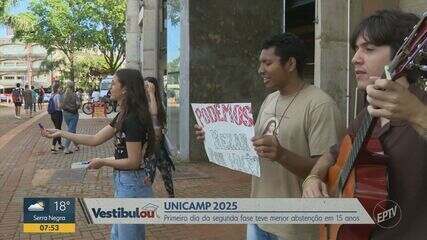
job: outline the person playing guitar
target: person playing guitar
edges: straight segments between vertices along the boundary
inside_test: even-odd
[[[421,116],[425,116],[427,93],[414,85],[418,79],[414,71],[404,71],[390,82],[390,77],[382,77],[386,65],[392,65],[394,58],[400,47],[406,41],[405,37],[409,36],[419,21],[416,15],[395,10],[381,10],[364,19],[355,30],[351,38],[351,44],[355,52],[352,62],[354,66],[358,89],[369,90],[368,101],[373,105],[362,110],[351,124],[347,130],[349,139],[358,139],[360,131],[366,131],[368,140],[359,141],[360,152],[370,152],[370,154],[358,154],[359,150],[355,150],[354,163],[347,169],[343,168],[339,170],[338,186],[331,186],[331,175],[340,158],[345,140],[341,143],[340,149],[336,145],[327,153],[321,156],[303,183],[303,197],[322,197],[345,196],[349,192],[354,193],[348,197],[358,197],[366,209],[366,207],[357,195],[366,195],[370,193],[380,195],[399,206],[400,210],[395,217],[396,221],[392,226],[370,225],[371,230],[367,233],[361,230],[362,226],[353,231],[343,231],[334,229],[338,232],[333,233],[328,226],[324,232],[322,239],[385,239],[389,240],[416,239],[427,239],[427,142],[423,133],[414,121],[396,114],[392,105],[396,105],[406,93],[406,99],[414,99],[407,94],[417,97],[418,101],[407,100],[420,108]],[[376,155],[384,160],[384,169],[377,167],[378,177],[371,171],[363,177],[359,177],[361,170],[357,174],[357,167],[362,165],[366,167],[374,162],[363,157]],[[385,192],[371,188],[359,190],[365,186],[358,181],[368,181],[374,178],[377,185],[383,188]],[[421,51],[426,51],[425,40],[421,44]],[[426,32],[425,19],[422,24],[424,37]],[[346,170],[353,171],[347,173],[346,178],[340,178]],[[368,127],[362,122],[369,117]],[[348,184],[353,184],[353,191],[349,191]],[[383,96],[389,93],[392,99]],[[358,141],[353,141],[353,149]],[[420,47],[419,43],[411,46]],[[387,204],[380,207],[387,209]],[[378,118],[373,119],[369,113]],[[377,140],[377,144],[369,144]],[[346,156],[351,157],[352,152]],[[401,103],[397,107],[402,108]]]

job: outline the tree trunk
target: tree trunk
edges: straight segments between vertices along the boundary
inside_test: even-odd
[[[74,82],[75,80],[75,68],[74,59],[74,55],[75,54],[71,53],[69,58],[70,64],[70,80]]]

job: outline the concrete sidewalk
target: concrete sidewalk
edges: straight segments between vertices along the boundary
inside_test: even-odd
[[[88,225],[85,221],[81,209],[77,206],[76,217],[77,226],[75,234],[23,234],[21,220],[23,197],[112,197],[112,188],[111,184],[112,170],[108,168],[103,168],[98,171],[89,171],[82,184],[81,180],[82,174],[81,170],[70,170],[71,163],[98,157],[112,156],[114,144],[110,141],[97,147],[81,147],[80,151],[68,155],[50,153],[50,140],[41,137],[36,123],[40,122],[46,127],[53,127],[49,115],[44,115],[39,120],[29,123],[18,133],[10,138],[0,150],[0,239],[109,239],[110,225]],[[178,163],[175,176],[176,197],[249,197],[250,179],[248,175],[229,170],[209,163]],[[147,240],[162,239],[207,239],[244,239],[245,226],[241,225],[149,225],[146,229]],[[109,123],[109,119],[80,119],[78,126],[78,132],[93,134]],[[157,173],[154,188],[156,197],[167,197],[162,181]]]

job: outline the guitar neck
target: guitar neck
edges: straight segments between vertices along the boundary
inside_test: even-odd
[[[361,149],[366,143],[368,138],[371,134],[379,118],[373,118],[367,111],[365,116],[354,140],[352,145],[352,149],[350,153],[349,157],[345,165],[342,169],[340,175],[338,185],[338,193],[342,193],[346,182],[352,170],[357,159]]]

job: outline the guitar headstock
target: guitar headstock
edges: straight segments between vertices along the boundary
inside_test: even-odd
[[[407,71],[417,69],[423,71],[427,71],[427,11],[423,15],[423,16],[419,22],[415,25],[413,30],[409,36],[405,40],[401,47],[396,54],[392,61],[389,65],[388,68],[391,78],[392,79],[396,79],[401,76]]]

